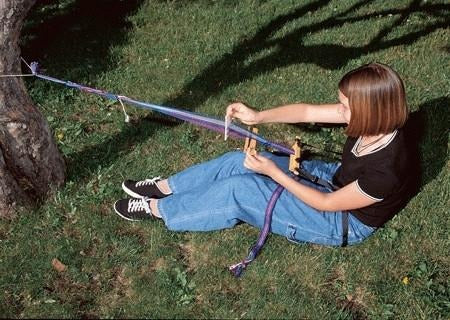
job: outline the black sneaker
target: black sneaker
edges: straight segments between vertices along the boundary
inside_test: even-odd
[[[115,212],[124,219],[132,221],[138,221],[145,220],[154,218],[153,217],[149,206],[148,199],[122,199],[115,202],[114,207]]]
[[[122,183],[122,187],[125,192],[129,195],[135,198],[145,198],[145,197],[157,199],[163,198],[169,195],[162,192],[157,185],[157,182],[161,180],[160,176],[155,178],[138,181],[130,180],[126,180]]]

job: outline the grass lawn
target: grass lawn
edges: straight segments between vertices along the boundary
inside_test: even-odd
[[[242,100],[260,110],[281,104],[298,101],[321,103],[337,101],[337,83],[346,72],[364,63],[375,61],[389,64],[400,73],[406,84],[409,106],[418,124],[423,172],[421,190],[402,212],[363,244],[343,249],[291,243],[279,236],[271,235],[261,254],[240,279],[233,278],[226,268],[244,257],[259,233],[255,228],[242,224],[231,230],[202,233],[176,233],[168,231],[162,222],[131,223],[121,219],[113,212],[112,203],[125,196],[120,187],[123,178],[141,178],[158,175],[166,177],[188,166],[242,146],[244,141],[224,141],[221,135],[153,113],[127,107],[133,121],[125,124],[120,105],[54,84],[35,79],[26,79],[30,95],[47,118],[68,167],[67,183],[36,208],[20,212],[15,219],[0,222],[0,317],[101,318],[276,318],[343,319],[450,319],[449,195],[450,191],[449,148],[449,5],[442,1],[285,0],[199,1],[87,1],[63,0],[38,4],[30,14],[23,38],[23,55],[28,61],[37,60],[49,75],[105,89],[144,101],[186,109],[221,118],[229,101]],[[341,150],[344,140],[343,129],[308,125],[265,125],[259,127],[261,134],[271,140],[291,144],[297,134],[306,142],[326,149]],[[55,257],[67,267],[59,273],[51,264]],[[330,157],[322,152],[317,157]]]

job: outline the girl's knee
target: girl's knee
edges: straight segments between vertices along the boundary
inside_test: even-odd
[[[246,155],[242,152],[238,151],[232,151],[234,152],[229,152],[225,154],[219,158],[221,163],[222,169],[229,170],[233,173],[236,169],[240,172],[242,171],[246,171],[246,170],[243,165],[244,160]]]
[[[269,178],[255,173],[253,174],[249,174],[232,176],[225,180],[224,181],[223,187],[229,195],[240,201],[243,201],[243,203],[248,203],[253,202],[253,199],[258,200],[264,201],[265,197],[272,193],[272,189],[276,187],[275,183]]]
[[[244,159],[245,155],[242,151],[232,151],[225,153],[221,158],[225,160],[232,161],[239,161]]]

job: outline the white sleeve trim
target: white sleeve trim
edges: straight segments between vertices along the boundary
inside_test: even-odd
[[[358,180],[356,180],[356,185],[359,191],[365,196],[375,201],[379,202],[383,200],[383,198],[377,198],[370,195],[363,191],[358,182]]]

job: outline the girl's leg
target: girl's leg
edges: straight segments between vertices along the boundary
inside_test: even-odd
[[[196,187],[208,184],[214,181],[230,177],[236,175],[249,174],[254,174],[254,172],[244,167],[243,164],[245,157],[245,153],[240,151],[236,151],[234,152],[229,152],[215,159],[192,166],[170,177],[164,182],[174,194],[190,191]],[[289,157],[284,157],[276,156],[270,153],[265,152],[261,154],[274,160],[283,170],[288,170]]]
[[[261,229],[264,223],[265,211],[269,200],[277,184],[267,177],[253,173],[233,176],[203,186],[197,187],[186,193],[176,194],[166,198],[158,200],[158,209],[168,228],[175,231],[208,231],[232,227],[240,221],[242,221]],[[275,206],[272,220],[271,231],[294,242],[308,242],[325,245],[338,246],[342,245],[342,212],[321,212],[310,207],[298,199],[288,191],[284,190]],[[361,224],[357,219],[350,216],[349,227],[349,244],[360,242],[374,232],[373,228]],[[320,190],[327,193],[326,189],[301,181]]]
[[[161,215],[168,228],[175,231],[206,231],[215,230],[232,227],[240,221],[244,221],[259,227],[263,225],[265,208],[270,197],[277,185],[269,178],[258,174],[251,173],[249,174],[235,175],[198,186],[189,190],[191,191],[178,194],[174,194],[166,198],[158,200],[158,208]]]

